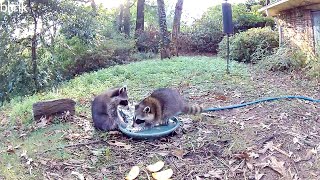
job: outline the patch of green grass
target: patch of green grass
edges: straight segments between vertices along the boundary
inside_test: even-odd
[[[63,135],[63,130],[71,129],[72,127],[68,124],[55,124],[45,129],[39,129],[33,132],[24,139],[19,138],[19,135],[15,133],[8,138],[6,142],[10,142],[13,147],[20,146],[14,153],[9,153],[5,152],[0,155],[0,170],[0,174],[6,178],[4,179],[19,179],[26,176],[27,170],[24,161],[20,156],[26,150],[28,158],[32,158],[34,161],[38,161],[38,154],[50,149],[55,149],[61,147],[65,145],[64,141],[60,139]],[[70,158],[70,156],[66,151],[55,150],[45,153],[53,159],[61,160]],[[0,148],[0,150],[5,150],[8,146],[2,141]],[[38,172],[33,171],[34,175],[36,176]],[[30,177],[30,175],[27,176]]]
[[[201,88],[210,89],[215,85],[215,82],[228,82],[228,84],[235,84],[247,80],[248,73],[245,65],[235,63],[231,63],[231,76],[225,73],[226,67],[225,60],[215,57],[205,57],[197,56],[195,57],[180,57],[167,60],[153,60],[143,61],[121,66],[120,65],[95,72],[85,74],[65,83],[58,88],[49,92],[41,93],[25,98],[21,103],[21,98],[12,100],[10,104],[5,105],[2,109],[5,113],[9,115],[11,124],[17,122],[28,123],[32,122],[32,104],[38,101],[59,98],[71,98],[77,101],[77,112],[84,112],[89,113],[90,109],[88,105],[79,103],[80,100],[88,102],[93,98],[94,94],[98,94],[113,86],[128,85],[130,100],[139,100],[147,93],[156,88],[165,87],[173,87],[180,83],[188,83],[191,85],[196,85],[201,84]]]

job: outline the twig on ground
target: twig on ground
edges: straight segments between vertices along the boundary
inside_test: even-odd
[[[225,162],[214,155],[212,155],[212,156],[224,165],[230,169],[230,166]]]
[[[150,180],[150,177],[148,172],[144,169],[142,170],[146,173],[148,180]]]

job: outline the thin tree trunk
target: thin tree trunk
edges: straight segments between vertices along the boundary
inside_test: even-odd
[[[136,27],[135,32],[136,36],[141,32],[145,31],[144,30],[144,12],[145,0],[138,0],[137,5],[137,12]]]
[[[123,15],[124,7],[121,3],[120,8],[120,10],[117,22],[118,30],[118,32],[122,33],[123,31]]]
[[[97,14],[97,6],[95,2],[95,0],[91,0],[91,6],[95,17]]]
[[[130,14],[131,16],[130,11],[130,0],[126,0],[124,11],[124,22],[123,24],[124,32],[128,38],[129,36],[130,38]]]
[[[37,18],[32,8],[31,4],[31,0],[29,0],[28,3],[29,9],[30,7],[30,12],[34,22],[34,28],[33,37],[31,39],[31,54],[32,66],[33,78],[35,85],[36,91],[39,91],[39,86],[38,79],[37,60],[37,54],[36,50],[37,46],[37,27],[38,23]]]
[[[160,53],[161,59],[170,58],[170,40],[167,28],[166,17],[165,7],[164,0],[157,0],[158,8],[159,23],[160,29]]]
[[[175,11],[173,26],[172,35],[172,45],[173,50],[172,54],[176,56],[178,56],[178,41],[180,30],[181,19],[183,4],[183,0],[178,0],[176,4]]]
[[[145,0],[138,0],[137,5],[137,12],[136,25],[135,34],[135,38],[138,39],[140,35],[144,32],[144,12]],[[141,46],[140,42],[139,44],[139,40],[137,40],[136,43],[137,48],[139,52],[144,52],[145,50],[143,46]]]

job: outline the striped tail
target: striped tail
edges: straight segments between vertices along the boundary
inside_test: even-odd
[[[200,114],[203,110],[203,108],[201,106],[197,105],[190,106],[188,105],[186,106],[185,107],[183,113],[186,114],[193,114],[191,115]]]

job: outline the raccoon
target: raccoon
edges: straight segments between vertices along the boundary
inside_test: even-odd
[[[198,106],[191,106],[187,104],[177,90],[172,89],[168,88],[161,88],[154,91],[151,95],[147,97],[135,106],[135,113],[133,126],[136,124],[140,124],[145,122],[145,126],[151,128],[158,124],[161,125],[167,125],[170,118],[177,115],[182,114],[198,114],[202,112],[202,107]]]
[[[106,131],[117,130],[119,125],[124,126],[126,126],[126,124],[118,113],[118,106],[120,105],[125,107],[128,106],[128,100],[127,89],[126,87],[123,87],[119,88],[111,88],[106,91],[103,93],[95,97],[92,103],[91,109],[92,113],[92,117],[94,125],[95,128],[102,131]]]

